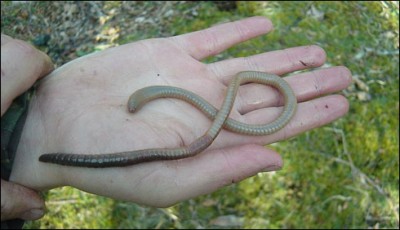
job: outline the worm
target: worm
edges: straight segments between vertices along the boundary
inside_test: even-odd
[[[226,95],[220,110],[217,109],[201,97],[189,91],[180,88],[169,86],[151,86],[140,89],[132,94],[128,101],[128,110],[133,113],[138,110],[145,104],[150,101],[160,98],[176,98],[188,102],[200,110],[208,117],[213,120],[212,124],[205,134],[197,139],[189,145],[177,148],[159,148],[100,154],[95,155],[89,154],[59,153],[47,153],[40,156],[38,161],[67,166],[99,168],[128,166],[145,162],[165,160],[173,160],[191,157],[203,151],[212,144],[222,128],[241,134],[250,135],[266,135],[274,133],[281,129],[288,123],[295,113],[297,108],[297,100],[293,91],[287,82],[280,77],[276,75],[268,73],[253,71],[244,71],[236,74],[227,89]],[[239,86],[248,83],[255,83],[269,85],[277,89],[283,94],[285,104],[280,116],[270,123],[262,125],[252,125],[239,122],[228,117],[233,106],[234,102]]]

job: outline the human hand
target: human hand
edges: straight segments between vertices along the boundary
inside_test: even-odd
[[[245,136],[223,130],[208,149],[194,157],[173,161],[160,161],[119,168],[85,168],[69,167],[39,162],[40,154],[58,152],[96,154],[151,148],[176,147],[189,144],[204,133],[211,123],[203,114],[189,104],[173,99],[163,99],[150,102],[134,115],[127,112],[126,104],[130,94],[139,89],[150,85],[171,85],[189,90],[201,96],[218,108],[225,95],[225,90],[232,76],[241,71],[252,70],[274,73],[279,75],[322,65],[325,61],[325,52],[317,46],[298,47],[207,64],[200,62],[204,58],[215,55],[236,44],[268,32],[272,29],[271,22],[259,16],[216,26],[205,30],[174,37],[139,41],[82,57],[59,68],[44,80],[32,102],[11,179],[38,189],[47,189],[59,186],[68,185],[93,193],[123,200],[160,207],[170,206],[174,203],[214,191],[224,186],[244,179],[262,171],[276,170],[282,166],[282,159],[276,152],[262,146],[269,143],[280,141],[328,123],[344,115],[348,109],[348,101],[341,95],[322,96],[346,88],[351,81],[350,72],[344,67],[335,67],[298,74],[285,78],[294,90],[299,103],[297,113],[285,128],[269,136]],[[276,117],[281,110],[274,107],[282,105],[283,97],[272,88],[264,85],[249,84],[240,87],[236,102],[230,117],[242,122],[255,124],[268,123]]]
[[[14,99],[31,87],[36,80],[50,72],[54,68],[48,56],[26,43],[2,34],[1,39],[1,117],[7,111]],[[40,218],[44,213],[44,200],[33,190],[18,184],[6,181],[2,179],[1,182],[1,221],[17,218],[28,220],[32,220]]]

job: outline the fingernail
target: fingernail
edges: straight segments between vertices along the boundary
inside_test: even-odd
[[[271,165],[269,166],[261,171],[266,172],[276,171],[280,170],[282,167],[278,165]]]
[[[19,217],[25,220],[35,220],[41,218],[44,214],[44,210],[42,209],[32,209],[30,210],[25,212]]]

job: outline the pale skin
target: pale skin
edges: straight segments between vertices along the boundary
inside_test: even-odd
[[[347,99],[335,93],[347,87],[351,81],[351,74],[347,68],[342,66],[319,69],[289,76],[285,78],[293,89],[299,102],[296,114],[285,128],[269,136],[245,136],[223,130],[206,151],[193,157],[174,161],[151,162],[122,168],[104,168],[100,169],[69,167],[39,162],[38,157],[44,153],[60,152],[97,154],[149,148],[175,147],[189,144],[204,133],[212,122],[190,104],[173,99],[163,99],[151,102],[134,114],[127,112],[126,103],[131,93],[138,89],[152,85],[170,85],[190,90],[201,96],[218,108],[222,102],[231,77],[238,72],[248,70],[269,72],[280,75],[323,65],[326,58],[325,52],[317,46],[297,47],[268,52],[242,58],[235,58],[208,64],[201,63],[204,58],[215,55],[236,44],[272,31],[272,22],[262,17],[255,17],[219,25],[200,31],[169,38],[144,40],[109,49],[77,59],[57,69],[44,78],[29,108],[29,114],[22,135],[10,180],[36,190],[42,191],[57,187],[68,185],[93,193],[117,199],[158,207],[166,207],[187,199],[212,192],[229,184],[238,182],[259,172],[276,170],[282,167],[282,159],[278,153],[264,145],[283,140],[329,123],[345,115],[349,107]],[[250,84],[241,86],[230,117],[245,123],[256,124],[266,123],[273,120],[281,110],[282,96],[272,87]],[[20,84],[30,85],[32,81]],[[2,115],[3,111],[3,96],[2,92]]]

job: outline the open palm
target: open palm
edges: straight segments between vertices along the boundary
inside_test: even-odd
[[[297,113],[286,127],[272,135],[255,137],[222,131],[213,144],[204,152],[194,157],[179,160],[152,162],[120,168],[103,168],[99,169],[70,167],[38,162],[40,154],[61,152],[83,154],[100,154],[150,148],[171,148],[187,145],[205,132],[212,122],[190,104],[174,99],[164,99],[151,102],[134,114],[127,112],[126,103],[131,93],[143,87],[154,85],[169,85],[187,89],[201,96],[218,108],[224,99],[226,86],[237,72],[248,70],[269,72],[281,75],[295,71],[322,65],[325,60],[325,52],[317,46],[298,47],[207,64],[201,63],[202,59],[219,53],[231,46],[267,32],[273,28],[270,22],[262,17],[255,17],[239,21],[220,25],[205,30],[169,38],[151,39],[128,44],[89,55],[75,60],[59,68],[45,78],[38,88],[36,95],[32,102],[18,151],[11,180],[41,190],[66,185],[70,185],[92,193],[159,207],[168,206],[182,200],[208,193],[228,184],[239,181],[261,171],[269,171],[281,167],[282,161],[278,154],[262,145],[281,140],[330,122],[345,114],[348,108],[347,100],[340,95],[320,96],[341,90],[347,87],[351,79],[349,71],[344,67],[335,67],[302,73],[285,78],[293,88],[299,102]],[[230,117],[245,123],[258,124],[270,122],[279,115],[283,101],[279,92],[268,86],[249,84],[240,87],[236,102]]]

